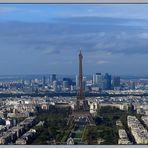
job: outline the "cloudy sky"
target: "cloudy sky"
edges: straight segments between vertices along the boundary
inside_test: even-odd
[[[7,74],[46,74],[50,73],[67,74],[76,74],[78,67],[78,53],[80,48],[82,48],[84,59],[84,70],[85,74],[91,74],[97,72],[125,75],[148,75],[148,4],[99,4],[95,5],[79,4],[74,5],[74,4],[24,4],[0,4],[0,75]]]

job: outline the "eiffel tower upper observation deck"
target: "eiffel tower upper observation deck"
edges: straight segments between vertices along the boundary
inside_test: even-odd
[[[88,101],[84,99],[86,98],[85,97],[83,87],[83,67],[82,62],[83,58],[82,53],[80,48],[79,59],[79,68],[78,83],[77,93],[77,97],[74,109],[70,118],[70,119],[72,118],[73,120],[77,120],[81,118],[85,119],[83,118],[85,118],[87,122],[92,123],[93,123],[93,119],[91,113],[90,115]]]

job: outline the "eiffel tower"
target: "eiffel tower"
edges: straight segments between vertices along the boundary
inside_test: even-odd
[[[80,48],[79,59],[79,72],[78,81],[77,96],[75,107],[71,115],[70,116],[69,121],[70,119],[70,122],[78,120],[81,118],[86,119],[86,123],[87,122],[90,124],[94,124],[94,122],[92,116],[89,111],[89,107],[88,102],[85,98],[83,87],[83,71],[82,62],[83,58],[82,53]]]

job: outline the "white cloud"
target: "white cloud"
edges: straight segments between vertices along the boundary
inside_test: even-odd
[[[139,37],[144,39],[148,39],[148,33],[144,32],[145,33],[141,33],[140,32]]]
[[[102,60],[98,60],[97,63],[98,65],[103,64],[109,63],[109,61]]]
[[[91,16],[106,17],[119,18],[123,18],[140,19],[148,19],[148,15],[144,15],[148,13],[147,5],[126,5],[128,4],[117,5],[119,4],[115,5],[108,4],[102,5],[104,4],[97,4],[99,5],[86,6],[87,7],[83,6],[81,8],[81,14],[79,10],[76,6],[75,9],[71,9],[71,11],[69,12],[65,11],[61,11],[57,12],[57,16],[66,17],[76,17]]]

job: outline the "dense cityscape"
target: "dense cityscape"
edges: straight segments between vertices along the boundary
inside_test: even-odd
[[[143,78],[120,78],[120,76],[113,76],[107,73],[106,74],[96,73],[91,76],[84,76],[82,79],[82,90],[85,91],[85,98],[88,103],[88,110],[83,101],[84,112],[88,113],[86,114],[80,112],[81,108],[79,102],[78,104],[79,108],[75,110],[76,106],[76,101],[78,98],[81,72],[79,75],[73,76],[62,76],[54,74],[48,75],[14,76],[5,76],[1,77],[0,84],[0,144],[148,144],[148,80]],[[74,118],[72,123],[68,124],[68,119],[72,121],[70,117]],[[78,113],[78,115],[70,116],[71,112]],[[92,118],[90,122],[88,118]],[[47,127],[48,131],[44,131]]]

